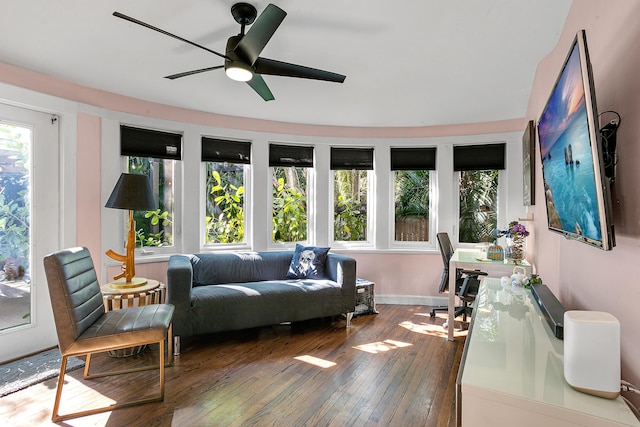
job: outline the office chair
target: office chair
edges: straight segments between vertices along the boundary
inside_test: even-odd
[[[172,318],[175,306],[168,304],[155,304],[110,311],[106,311],[91,256],[86,248],[74,248],[56,252],[45,257],[44,264],[60,349],[62,357],[52,418],[54,422],[62,420],[164,399],[165,338],[168,343],[169,366],[173,362],[172,349]],[[127,402],[118,402],[110,406],[61,415],[59,413],[60,400],[65,377],[66,365],[68,357],[86,355],[84,378],[89,379],[159,368],[160,389],[158,395]],[[90,373],[91,355],[96,353],[148,344],[159,343],[159,364],[111,372]]]
[[[480,281],[478,276],[485,276],[488,274],[479,270],[468,270],[456,269],[456,281],[455,292],[460,300],[460,305],[455,307],[454,318],[463,315],[463,321],[467,321],[467,314],[471,314],[472,310],[471,305],[474,301],[477,294]],[[449,279],[449,262],[454,252],[448,233],[444,232],[439,232],[437,237],[444,266],[439,287],[439,292],[442,293],[448,289]],[[432,309],[430,313],[430,317],[435,317],[437,311],[448,312],[448,306],[440,306]]]

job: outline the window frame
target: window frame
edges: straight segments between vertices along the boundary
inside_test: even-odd
[[[429,231],[429,239],[425,241],[399,241],[395,240],[395,177],[397,170],[389,170],[389,194],[390,198],[389,209],[389,228],[388,232],[389,244],[390,249],[423,250],[426,248],[432,248],[435,244],[435,232],[437,225],[437,221],[439,214],[437,211],[437,187],[436,183],[437,179],[437,170],[428,170],[429,174],[429,219],[428,223]]]
[[[388,240],[390,249],[419,250],[430,249],[434,247],[435,243],[435,238],[438,214],[437,209],[437,185],[436,185],[438,173],[437,167],[438,163],[438,145],[426,145],[402,146],[391,145],[389,148],[390,161],[389,174],[389,209]],[[429,231],[429,239],[425,241],[399,241],[395,240],[395,186],[396,172],[400,170],[417,170],[415,169],[398,169],[394,167],[393,151],[396,150],[425,150],[426,159],[423,159],[430,169],[418,169],[421,170],[427,170],[429,174],[429,219],[428,223]]]
[[[251,188],[252,179],[253,153],[254,149],[253,145],[253,141],[245,139],[238,139],[206,135],[202,134],[199,140],[201,149],[205,139],[232,143],[249,144],[248,154],[249,160],[236,162],[230,161],[225,161],[203,160],[204,154],[201,150],[200,163],[200,181],[199,202],[200,206],[199,225],[199,243],[201,252],[231,251],[236,250],[249,250],[253,248],[253,223],[252,218],[253,200]],[[225,163],[238,164],[243,167],[243,185],[244,189],[243,200],[244,204],[243,208],[244,220],[244,241],[235,243],[206,243],[206,207],[207,189],[206,180],[208,179],[207,166],[208,162],[215,163]]]
[[[176,253],[182,252],[182,191],[183,186],[182,175],[182,145],[178,150],[178,158],[169,158],[174,156],[170,155],[166,158],[145,156],[151,158],[173,162],[172,192],[173,200],[173,225],[172,229],[173,245],[164,247],[148,246],[135,249],[136,263],[144,263],[146,258],[150,258],[149,262],[155,261],[156,256],[164,257]],[[117,125],[117,131],[119,166],[118,170],[124,172],[128,171],[128,158],[133,154],[122,154],[122,128],[138,129],[142,131],[163,133],[180,136],[180,143],[184,146],[184,131],[168,129],[145,124],[137,124],[129,122],[119,121]],[[124,247],[124,241],[129,222],[128,211],[122,211],[118,226],[117,239],[123,239],[113,241],[119,242],[112,247]],[[152,188],[155,197],[159,197],[157,188]],[[112,186],[116,181],[115,179],[107,185]],[[145,157],[139,153],[134,157]],[[107,266],[115,265],[108,261]]]
[[[329,231],[328,239],[330,246],[343,249],[375,248],[375,232],[374,228],[375,220],[375,209],[377,204],[375,198],[375,170],[364,170],[367,174],[367,210],[366,233],[366,239],[361,241],[353,241],[335,240],[335,183],[337,170],[331,170],[330,176],[328,205]]]

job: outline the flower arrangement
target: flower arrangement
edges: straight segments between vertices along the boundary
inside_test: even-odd
[[[524,251],[525,253],[524,244],[525,238],[530,234],[526,227],[517,221],[511,221],[506,230],[502,230],[496,229],[491,233],[491,237],[495,240],[500,237],[504,236],[507,240],[507,246],[505,252],[505,257],[509,259],[518,260],[524,259]]]
[[[528,237],[530,233],[523,224],[521,224],[517,221],[511,221],[508,226],[507,229],[503,230],[495,229],[490,236],[494,239],[504,236],[508,238],[515,239]]]

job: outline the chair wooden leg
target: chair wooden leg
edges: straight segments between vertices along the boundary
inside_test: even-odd
[[[164,400],[164,393],[165,371],[165,355],[164,351],[165,351],[164,339],[159,342],[160,350],[159,371],[160,369],[160,400]]]
[[[172,366],[174,362],[174,358],[173,341],[172,324],[170,324],[170,325],[167,332],[167,349],[168,361],[166,366]]]
[[[59,410],[60,401],[66,368],[67,360],[67,356],[62,356],[61,364],[60,369],[58,380],[56,393],[52,415],[52,421],[56,422],[60,420],[60,418],[58,414]]]
[[[150,366],[139,368],[89,375],[89,365],[91,358],[91,354],[86,354],[85,371],[84,378],[89,379],[121,374],[136,372],[153,369],[159,369],[160,384],[159,385],[159,395],[152,397],[137,400],[128,402],[118,403],[108,406],[82,411],[60,415],[59,409],[68,356],[62,356],[60,371],[52,416],[52,421],[56,422],[103,412],[111,411],[115,409],[133,406],[146,403],[161,401],[164,399],[165,365],[165,349],[164,338],[159,342],[159,361],[157,367],[155,364]]]
[[[91,377],[89,373],[90,369],[91,355],[91,353],[87,353],[86,356],[85,362],[85,366],[83,371],[83,375],[84,379],[90,379]]]

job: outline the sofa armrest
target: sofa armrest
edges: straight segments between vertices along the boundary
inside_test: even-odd
[[[344,296],[353,296],[355,302],[356,290],[356,260],[350,257],[329,252],[326,265],[328,278],[334,281],[340,285]]]
[[[188,310],[191,306],[191,293],[193,277],[193,268],[189,256],[185,255],[172,255],[169,260],[167,271],[167,296],[166,301],[176,307],[176,311],[181,311]]]

